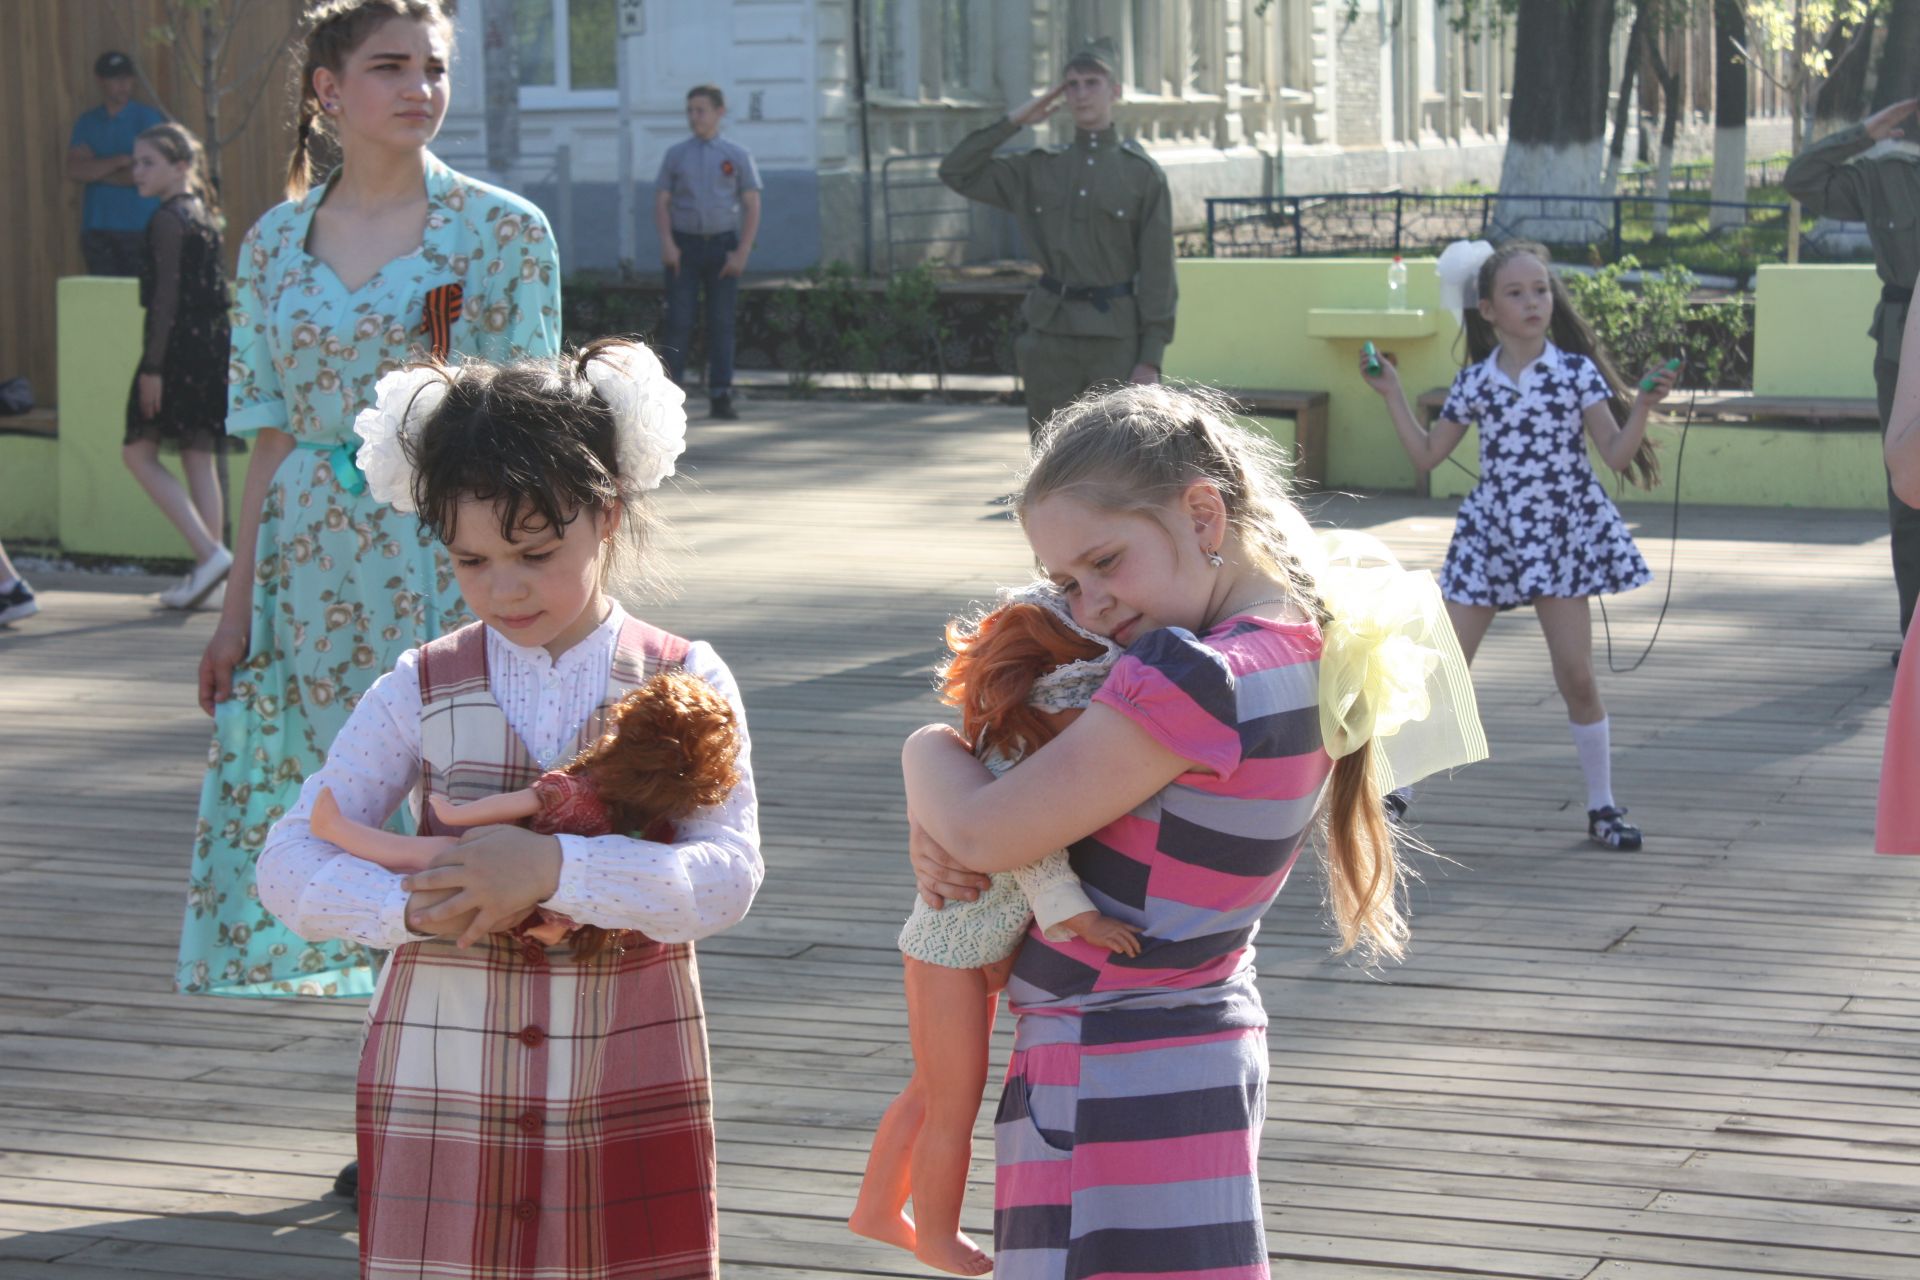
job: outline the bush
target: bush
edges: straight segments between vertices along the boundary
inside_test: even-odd
[[[848,263],[835,262],[805,271],[798,285],[783,288],[768,304],[768,323],[777,335],[775,356],[793,388],[804,389],[822,372],[852,372],[868,387],[874,374],[928,372],[944,376],[944,345],[951,336],[937,314],[938,295],[932,270],[922,265],[898,271],[878,287],[860,277]]]
[[[1589,275],[1565,274],[1561,278],[1578,311],[1591,324],[1623,376],[1633,383],[1652,366],[1679,355],[1686,359],[1685,381],[1689,386],[1719,388],[1738,375],[1752,321],[1749,307],[1741,301],[1692,302],[1696,281],[1694,274],[1683,267],[1643,273],[1637,288],[1621,278],[1640,267],[1638,260],[1630,255]]]

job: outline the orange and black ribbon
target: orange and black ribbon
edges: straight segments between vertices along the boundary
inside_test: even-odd
[[[428,335],[431,354],[436,359],[445,360],[450,353],[452,326],[461,318],[463,307],[463,286],[459,281],[433,288],[427,295],[424,304],[424,321],[419,331]]]

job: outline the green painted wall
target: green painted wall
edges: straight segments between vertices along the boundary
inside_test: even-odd
[[[1381,403],[1356,373],[1362,333],[1427,328],[1428,333],[1375,340],[1382,350],[1394,353],[1409,397],[1450,382],[1458,369],[1457,324],[1438,304],[1437,281],[1430,259],[1409,262],[1409,307],[1431,313],[1427,320],[1369,311],[1384,304],[1387,260],[1191,259],[1178,263],[1181,295],[1176,340],[1166,353],[1168,377],[1224,386],[1329,391],[1329,485],[1365,489],[1411,490],[1416,478]],[[1682,482],[1685,502],[1879,510],[1886,502],[1878,436],[1872,430],[1810,429],[1790,423],[1709,423],[1691,427]],[[1864,336],[1879,286],[1870,266],[1763,266],[1756,305],[1756,392],[1781,395],[1872,397],[1872,343]],[[1672,469],[1681,430],[1678,424],[1654,426],[1667,480],[1650,492],[1608,482],[1622,503],[1670,503]],[[1470,489],[1473,479],[1449,461],[1430,476],[1434,497],[1459,497]],[[1453,457],[1477,471],[1477,433],[1470,429]]]
[[[65,551],[82,554],[191,559],[187,543],[153,505],[121,461],[127,398],[140,353],[143,318],[135,280],[68,276],[58,284],[58,363],[60,388],[57,483],[58,540]],[[237,497],[244,474],[244,455],[228,458],[230,492]]]
[[[1689,430],[1680,483],[1683,504],[1884,510],[1887,492],[1877,429],[1815,430],[1783,423],[1747,425],[1697,421]],[[1590,450],[1595,469],[1618,504],[1671,504],[1682,424],[1658,422],[1649,431],[1658,448],[1662,477],[1660,485],[1649,491],[1619,481]],[[1472,488],[1472,478],[1449,462],[1432,472],[1431,491],[1435,498],[1461,497]],[[1471,429],[1453,456],[1477,471],[1477,433]]]
[[[1451,314],[1438,308],[1438,280],[1430,260],[1409,262],[1408,307],[1430,313],[1422,319],[1384,314],[1388,260],[1285,260],[1189,259],[1178,262],[1180,296],[1175,341],[1167,350],[1166,376],[1208,384],[1263,389],[1330,391],[1328,481],[1331,486],[1408,490],[1416,477],[1380,401],[1358,374],[1359,351],[1368,324],[1363,316],[1309,318],[1313,310],[1383,311],[1378,326],[1424,328],[1426,335],[1378,339],[1379,349],[1393,354],[1410,396],[1450,383],[1459,366],[1452,349],[1458,328]],[[1309,336],[1310,324],[1348,336]]]
[[[1874,398],[1876,391],[1872,371],[1874,343],[1867,335],[1881,283],[1870,265],[1786,265],[1762,266],[1757,272],[1754,393],[1764,395]]]
[[[0,435],[0,539],[49,543],[57,541],[58,532],[56,440],[47,437],[20,435]]]

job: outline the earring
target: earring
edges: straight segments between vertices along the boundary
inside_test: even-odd
[[[1219,555],[1217,550],[1208,550],[1204,552],[1210,567],[1217,569],[1223,565],[1223,558]]]
[[[338,112],[338,102],[327,102],[323,104],[323,110],[329,114]]]

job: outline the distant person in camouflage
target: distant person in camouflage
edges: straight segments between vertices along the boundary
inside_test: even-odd
[[[941,181],[963,196],[1015,213],[1044,273],[1025,301],[1026,329],[1015,349],[1033,432],[1057,410],[1098,384],[1158,382],[1165,348],[1172,341],[1176,303],[1171,203],[1165,174],[1135,140],[1118,140],[1112,118],[1120,93],[1117,56],[1110,39],[1091,42],[1069,58],[1062,81],[1015,113],[969,134],[940,165]],[[1064,104],[1077,126],[1072,143],[1005,156],[993,152],[1025,127],[1039,125]]]
[[[1920,148],[1908,135],[1919,133],[1915,120],[1920,98],[1893,103],[1861,123],[1826,136],[1806,147],[1788,166],[1782,185],[1814,215],[1865,223],[1883,289],[1868,333],[1876,342],[1874,366],[1881,431],[1886,436],[1899,373],[1902,338],[1920,264]],[[1903,502],[1890,483],[1888,493],[1893,563],[1902,635],[1908,632],[1920,594],[1920,510]]]

